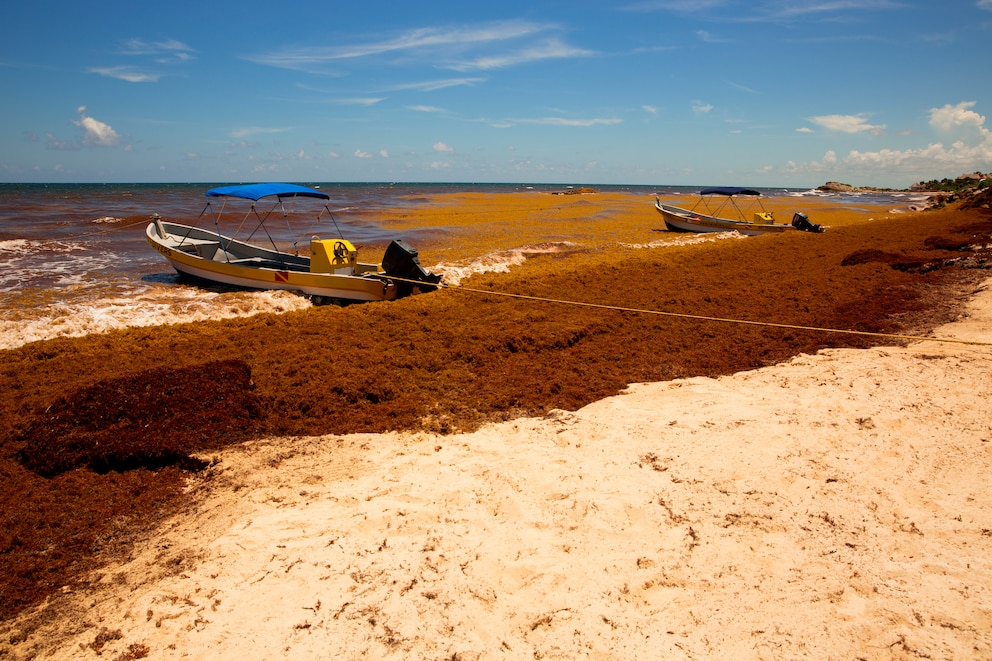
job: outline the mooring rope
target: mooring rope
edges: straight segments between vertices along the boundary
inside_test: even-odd
[[[104,223],[111,226],[105,228],[59,238],[47,239],[27,239],[33,241],[41,241],[64,242],[102,234],[107,234],[119,230],[141,225],[146,225],[152,221],[148,218],[126,224],[121,225],[114,223]]]
[[[705,321],[824,333],[833,333],[913,341],[921,341],[959,344],[977,346],[992,346],[992,342],[954,338],[944,338],[842,329],[727,318],[703,315],[618,306],[529,295],[478,289],[460,286],[440,285],[443,289],[534,301],[632,313],[654,315]]]

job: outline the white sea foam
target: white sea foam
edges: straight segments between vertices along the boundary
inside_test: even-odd
[[[747,236],[735,231],[728,231],[726,232],[691,233],[673,233],[669,236],[657,239],[648,243],[641,243],[637,244],[625,243],[619,244],[620,246],[631,249],[645,249],[662,248],[676,246],[686,246],[726,239],[743,239]]]
[[[155,288],[129,296],[105,298],[90,302],[56,303],[40,311],[33,311],[30,317],[0,311],[0,349],[11,349],[34,341],[65,337],[77,337],[124,328],[174,324],[205,320],[244,317],[266,312],[279,313],[303,309],[312,306],[307,298],[287,291],[212,292],[190,287],[169,287],[166,295],[163,288]]]
[[[42,280],[55,282],[59,286],[72,286],[83,283],[90,273],[113,266],[120,257],[110,252],[97,252],[85,250],[77,244],[61,242],[42,242],[15,240],[2,243],[15,245],[0,246],[0,292],[9,292],[21,287],[27,283]],[[83,254],[70,254],[80,250]]]
[[[30,251],[30,246],[32,242],[26,239],[12,239],[10,240],[4,240],[0,241],[0,254],[10,253],[17,254],[25,253]]]
[[[576,251],[582,248],[578,245],[570,242],[549,242],[490,253],[466,262],[440,263],[433,267],[433,271],[442,275],[444,284],[451,286],[457,286],[461,280],[470,276],[489,272],[504,273],[509,271],[511,267],[522,265],[530,257],[540,255],[557,254]]]
[[[54,240],[42,241],[30,239],[11,239],[9,240],[0,240],[0,254],[4,253],[25,254],[43,251],[58,253],[66,253],[86,249],[85,245],[78,242],[63,240]]]

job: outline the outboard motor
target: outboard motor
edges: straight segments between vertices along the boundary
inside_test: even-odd
[[[791,222],[792,226],[799,230],[804,231],[818,233],[822,233],[824,230],[821,225],[810,222],[807,215],[801,212],[796,212]]]
[[[403,280],[396,281],[397,291],[397,297],[403,297],[410,294],[415,286],[423,292],[436,290],[442,276],[426,272],[419,262],[418,251],[401,240],[393,240],[387,248],[382,261],[382,267],[386,275],[394,276]]]

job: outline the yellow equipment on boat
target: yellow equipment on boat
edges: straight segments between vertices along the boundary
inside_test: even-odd
[[[756,224],[770,224],[774,223],[774,219],[772,213],[768,212],[754,212],[753,222]]]
[[[348,241],[343,239],[328,239],[324,240],[313,238],[310,245],[311,260],[309,269],[313,273],[329,273],[341,268],[354,268],[357,263],[358,250]]]

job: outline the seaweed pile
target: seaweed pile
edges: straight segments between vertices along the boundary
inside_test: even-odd
[[[500,292],[665,312],[881,333],[922,333],[951,319],[976,283],[988,276],[992,219],[986,210],[949,210],[837,228],[823,235],[765,237],[636,251],[617,248],[568,256],[534,258],[510,274],[478,275],[464,286],[394,302],[156,328],[139,328],[76,339],[50,340],[0,354],[0,618],[8,618],[60,591],[86,589],[104,559],[124,554],[166,516],[182,511],[196,496],[185,488],[192,474],[209,481],[210,451],[267,434],[319,435],[416,429],[442,433],[473,429],[486,422],[562,409],[573,410],[622,390],[628,383],[726,374],[770,364],[827,347],[861,347],[899,341],[833,332],[754,326],[508,298]]]

